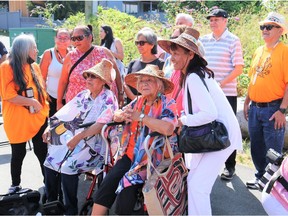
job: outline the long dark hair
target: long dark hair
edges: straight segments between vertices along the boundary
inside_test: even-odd
[[[104,38],[105,39],[101,39],[101,47],[105,42],[105,47],[109,49],[109,51],[114,40],[113,32],[111,27],[107,25],[102,25],[101,27],[104,31],[106,34]]]
[[[14,39],[9,57],[10,65],[12,69],[13,73],[13,80],[15,83],[19,88],[17,92],[18,95],[23,95],[23,93],[27,88],[27,83],[28,81],[24,73],[24,65],[26,65],[29,57],[29,53],[32,48],[33,50],[35,45],[36,46],[35,40],[33,36],[31,35],[27,35],[23,34],[18,36]],[[33,81],[35,83],[39,97],[39,101],[41,104],[44,100],[44,96],[43,87],[42,87],[38,76],[36,75],[32,65],[30,65]]]
[[[185,81],[188,75],[192,73],[196,73],[199,77],[205,77],[205,73],[207,73],[209,79],[210,77],[214,78],[214,72],[205,66],[207,66],[207,63],[204,61],[202,59],[199,55],[195,54],[193,58],[194,59],[191,59],[187,67],[186,72],[185,74],[181,73],[179,84],[181,86],[183,86],[183,84]],[[187,49],[174,43],[172,43],[170,47],[171,50],[174,51],[178,49],[180,47],[185,50],[183,51],[188,54],[191,51]]]

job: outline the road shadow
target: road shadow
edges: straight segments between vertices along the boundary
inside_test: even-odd
[[[212,214],[215,215],[267,215],[263,208],[261,203],[257,197],[252,193],[261,193],[258,191],[251,191],[247,189],[245,183],[238,177],[240,176],[235,175],[232,181],[225,181],[221,180],[219,175],[213,187],[211,195]]]
[[[5,164],[10,163],[11,159],[11,154],[1,154],[0,161],[0,165],[1,165]]]

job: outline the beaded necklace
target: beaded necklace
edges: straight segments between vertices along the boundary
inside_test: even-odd
[[[260,64],[263,62],[261,61],[263,56],[265,47],[263,46],[262,52],[256,67],[256,72],[253,78],[253,80],[252,84],[254,85],[258,76],[265,68],[268,62],[270,61],[271,57],[272,54],[277,45],[278,45],[279,41],[273,46],[273,47],[271,51],[270,51],[268,56],[266,58],[263,64]]]
[[[66,54],[64,57],[62,56],[57,48],[55,48],[58,58],[60,63],[63,64],[64,60],[65,56],[67,55],[68,51],[66,49]]]

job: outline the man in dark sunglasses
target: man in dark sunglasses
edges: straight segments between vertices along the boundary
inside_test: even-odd
[[[265,172],[265,168],[267,165],[266,154],[268,149],[272,148],[279,153],[281,153],[284,145],[284,139],[286,123],[286,109],[288,105],[288,70],[288,48],[284,43],[280,41],[281,36],[287,33],[287,25],[284,16],[281,15],[275,12],[271,12],[263,21],[259,22],[261,34],[265,44],[255,50],[249,72],[250,81],[243,111],[245,119],[248,120],[248,125],[251,147],[251,154],[255,168],[256,168],[255,178],[251,181],[246,182],[246,186],[251,189],[258,189],[258,182]]]
[[[210,14],[206,17],[209,21],[210,28],[212,32],[200,38],[201,43],[202,42],[205,49],[205,57],[208,63],[208,67],[214,72],[215,78],[230,104],[236,116],[237,108],[237,78],[242,72],[244,64],[242,49],[241,43],[239,38],[235,35],[231,33],[227,27],[228,21],[228,14],[225,10],[221,9],[213,9]],[[221,179],[226,180],[231,180],[235,174],[236,158],[236,149],[228,158],[225,163],[225,167],[221,175]]]

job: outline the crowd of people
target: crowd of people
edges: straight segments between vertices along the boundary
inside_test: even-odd
[[[187,179],[188,215],[212,215],[210,196],[214,184],[218,175],[224,167],[220,179],[231,181],[236,172],[236,151],[242,149],[242,138],[239,124],[236,117],[237,105],[237,78],[242,72],[244,64],[241,40],[227,29],[229,13],[222,9],[214,9],[207,17],[212,33],[202,36],[194,27],[194,19],[188,14],[178,14],[170,39],[159,39],[153,30],[147,27],[140,29],[135,36],[135,44],[139,53],[139,58],[132,60],[127,66],[127,71],[123,62],[125,45],[119,39],[114,37],[112,27],[105,25],[100,26],[100,46],[93,45],[92,26],[77,25],[72,31],[62,28],[57,30],[54,40],[56,45],[44,52],[39,65],[35,63],[38,52],[34,36],[28,35],[19,35],[14,39],[9,54],[2,43],[0,43],[0,94],[2,101],[2,111],[4,126],[11,148],[11,176],[12,182],[8,192],[12,194],[21,190],[21,175],[22,163],[26,153],[26,142],[32,139],[35,154],[38,158],[43,177],[47,202],[58,200],[63,194],[66,215],[78,215],[77,195],[79,174],[98,168],[103,165],[105,151],[100,133],[104,125],[112,121],[125,122],[122,137],[123,154],[104,179],[94,196],[93,215],[105,215],[116,199],[116,213],[120,215],[125,214],[132,214],[139,192],[145,182],[147,174],[147,158],[143,144],[144,138],[151,132],[155,131],[169,138],[173,151],[178,152],[178,143],[177,138],[183,126],[196,127],[218,120],[223,123],[227,129],[231,145],[224,150],[204,153],[184,153],[185,163],[189,171]],[[251,155],[256,170],[255,177],[246,183],[247,188],[258,189],[258,182],[265,173],[268,162],[265,155],[271,147],[280,154],[283,150],[286,121],[286,111],[288,104],[288,73],[285,65],[288,60],[288,46],[279,39],[288,32],[288,26],[283,15],[272,11],[259,25],[264,44],[254,52],[249,72],[250,81],[244,107],[244,116],[248,123],[251,146]],[[263,205],[268,214],[288,214],[287,189],[276,184],[271,193],[263,192]],[[157,165],[163,157],[163,143],[158,143],[160,149],[156,154],[153,162]],[[92,123],[91,127],[83,129],[79,124]],[[284,177],[286,164],[280,168]]]

